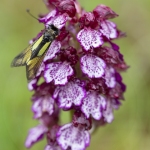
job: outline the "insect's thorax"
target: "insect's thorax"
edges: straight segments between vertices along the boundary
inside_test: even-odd
[[[58,29],[52,25],[50,25],[50,26],[46,28],[42,36],[33,44],[32,49],[32,53],[30,59],[32,59],[36,57],[37,56],[42,56],[47,50],[52,42],[58,35]]]
[[[58,35],[59,31],[58,30],[54,25],[49,25],[46,29],[43,35],[43,42],[50,42],[54,40]]]
[[[45,31],[45,34],[44,32],[42,42],[45,43],[53,41],[55,38],[55,34],[51,33],[54,31]]]

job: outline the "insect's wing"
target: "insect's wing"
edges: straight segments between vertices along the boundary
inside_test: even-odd
[[[29,81],[35,78],[38,70],[43,60],[45,55],[41,56],[39,56],[38,58],[38,56],[28,61],[26,65],[26,74],[28,81]]]
[[[41,64],[48,49],[51,43],[51,41],[49,42],[42,42],[43,40],[43,36],[40,37],[40,38],[30,45],[29,45],[27,49],[26,49],[18,55],[16,56],[12,62],[11,66],[14,67],[22,66],[26,66],[26,74],[28,81],[29,81],[35,78],[38,70]]]
[[[29,60],[26,64],[26,74],[28,81],[29,81],[35,78],[38,70],[41,65],[42,62],[49,47],[51,43],[51,41],[46,43],[41,47],[38,46],[41,44],[36,44],[38,45],[35,51],[39,51],[38,52],[37,56]],[[32,48],[35,48],[33,47],[37,45],[35,45],[34,44]],[[34,52],[33,50],[32,53]]]
[[[33,44],[32,44],[28,46],[25,50],[15,57],[11,64],[11,67],[14,67],[25,66],[27,61],[30,59],[32,51],[31,50]]]

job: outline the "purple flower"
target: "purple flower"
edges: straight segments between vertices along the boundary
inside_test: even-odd
[[[88,145],[89,147],[90,139],[90,135],[88,131],[87,130],[91,129],[91,120],[86,118],[81,112],[77,111],[74,114],[72,123],[66,124],[64,125],[58,130],[57,135],[57,140],[59,144],[62,148],[63,149],[67,149],[69,148],[73,150],[84,150]]]
[[[89,146],[90,139],[89,132],[83,129],[84,128],[75,127],[72,123],[68,123],[70,124],[67,124],[63,126],[58,130],[57,135],[57,140],[59,144],[62,148],[63,149],[68,149],[70,146],[70,149],[74,150],[78,149],[76,150],[82,150],[86,148],[88,146]]]
[[[102,38],[101,33],[96,30],[90,29],[92,28],[87,28],[85,27],[84,29],[80,30],[81,31],[77,34],[77,38],[80,43],[85,50],[87,51],[91,49],[92,48],[96,48],[102,45],[103,43],[103,42]]]
[[[46,62],[48,60],[49,60],[53,59],[60,50],[61,46],[61,45],[60,41],[54,40],[56,41],[53,41],[46,54],[46,56],[45,56],[43,61]]]
[[[46,133],[48,131],[48,127],[47,129],[46,127],[42,125],[38,125],[38,126],[31,129],[30,130],[26,141],[25,144],[26,147],[29,148],[36,142],[37,142],[43,138],[45,132]]]
[[[56,135],[60,127],[56,125],[57,126],[53,126],[52,129],[47,132],[47,143],[48,143],[45,148],[45,150],[61,150],[61,148],[58,144],[57,140],[57,136]]]
[[[57,86],[54,92],[53,98],[54,96],[54,98],[59,100],[58,101],[59,108],[68,109],[72,107],[70,106],[80,106],[82,104],[82,100],[85,96],[86,93],[85,92],[84,88],[80,86],[78,82],[76,81],[72,82],[68,82],[65,86]]]
[[[80,5],[77,0],[44,0],[45,3],[50,12],[48,14],[39,16],[39,22],[44,24],[46,29],[51,25],[53,25],[59,30],[59,34],[49,47],[35,78],[28,84],[28,89],[34,92],[32,99],[32,103],[33,118],[40,121],[40,125],[30,130],[25,144],[28,149],[30,147],[35,143],[42,139],[45,135],[47,139],[47,145],[45,146],[45,150],[85,150],[90,144],[90,133],[100,126],[112,122],[114,118],[113,111],[119,108],[122,102],[120,101],[125,98],[123,97],[126,87],[122,80],[120,73],[121,71],[125,71],[128,67],[125,62],[118,46],[113,40],[126,35],[119,30],[116,24],[108,19],[112,19],[118,16],[117,14],[108,7],[102,4],[98,6],[91,12],[86,12]],[[70,111],[72,118],[69,123],[62,125],[60,124],[60,114],[61,110]],[[38,38],[43,35],[41,31],[37,36],[38,37],[31,39],[30,44]],[[39,84],[40,77],[44,79],[43,83]]]
[[[91,117],[90,116],[90,113],[92,117],[97,120],[100,120],[102,116],[102,110],[105,110],[106,108],[106,101],[104,97],[97,93],[93,91],[91,93],[90,91],[84,99],[83,98],[83,103],[81,107],[81,109],[87,118]]]
[[[117,38],[117,35],[116,24],[108,20],[104,21],[101,22],[101,27],[100,31],[103,35],[104,36],[108,38],[109,39],[113,39]]]
[[[73,75],[73,70],[72,68],[68,63],[64,62],[57,62],[53,63],[50,63],[46,65],[44,73],[44,77],[46,82],[48,83],[54,80],[54,84],[56,85],[60,84],[58,85],[63,85],[67,83],[68,82],[68,78],[66,77]]]
[[[90,55],[85,55],[82,57],[81,58],[81,69],[83,73],[87,74],[89,78],[98,78],[103,77],[101,76],[105,73],[105,69],[106,65],[104,61],[100,58],[94,55],[88,54]]]

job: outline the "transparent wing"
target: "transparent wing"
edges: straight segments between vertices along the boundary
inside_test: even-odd
[[[42,43],[43,36],[40,37],[40,38],[26,48],[25,50],[15,57],[11,64],[12,67],[26,66],[26,74],[28,81],[29,81],[35,78],[38,70],[48,49],[51,43],[51,41],[49,42]]]
[[[11,67],[14,67],[25,66],[29,60],[33,58],[36,57],[36,56],[41,48],[39,45],[40,45],[43,38],[43,36],[40,37],[35,41],[31,44],[23,51],[18,55],[15,57],[11,64]],[[31,56],[35,56],[33,57],[31,58]]]
[[[45,43],[45,45],[40,49],[41,53],[41,55],[37,56],[32,59],[29,60],[26,64],[26,74],[28,81],[29,81],[35,78],[38,70],[43,60],[48,49],[50,45],[50,41],[49,43]]]
[[[38,70],[42,62],[45,55],[45,53],[43,56],[39,56],[38,58],[38,56],[34,58],[31,60],[30,59],[26,65],[26,72],[27,80],[29,81],[35,78]]]
[[[34,43],[30,45],[29,45],[26,49],[14,58],[11,64],[11,67],[14,67],[25,66],[27,61],[30,59],[32,51],[31,53],[31,50],[32,46]]]

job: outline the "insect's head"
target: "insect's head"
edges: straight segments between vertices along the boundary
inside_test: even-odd
[[[51,35],[54,39],[55,38],[57,37],[59,33],[59,29],[52,24],[51,24],[47,26],[45,30],[44,37],[45,35],[45,40],[49,38]],[[37,20],[39,20],[39,19],[35,17],[35,16],[31,14],[29,9],[26,10],[28,14],[32,17]],[[52,39],[50,38],[50,40],[54,40]],[[48,41],[47,40],[47,42],[48,42]]]
[[[57,28],[52,24],[48,26],[47,26],[45,31],[44,34],[44,40],[47,42],[54,40],[58,35],[59,33],[59,29]]]
[[[57,37],[59,33],[59,29],[52,24],[48,26],[46,30],[46,31],[56,37]]]

